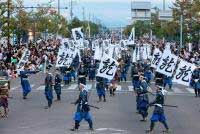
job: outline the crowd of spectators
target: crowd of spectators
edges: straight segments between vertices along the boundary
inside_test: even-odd
[[[50,40],[44,41],[42,40],[36,43],[32,43],[17,45],[13,45],[1,44],[0,47],[0,70],[2,71],[6,71],[8,75],[9,76],[7,77],[12,79],[17,77],[18,76],[17,71],[17,65],[19,62],[26,48],[27,49],[30,51],[30,56],[27,63],[26,62],[26,66],[28,66],[30,70],[42,70],[44,67],[45,57],[47,57],[47,64],[49,64],[50,65],[55,63],[56,59],[56,57],[60,43],[59,42],[61,41],[57,40]]]

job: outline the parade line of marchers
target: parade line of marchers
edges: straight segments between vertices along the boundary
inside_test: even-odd
[[[88,122],[90,131],[93,131],[93,120],[90,111],[91,108],[99,109],[99,107],[89,104],[89,97],[91,93],[87,90],[87,77],[92,81],[96,80],[96,89],[99,101],[99,102],[103,101],[106,102],[106,90],[108,90],[111,96],[115,96],[115,92],[118,84],[122,81],[127,81],[127,75],[131,75],[133,89],[136,95],[136,109],[138,114],[142,117],[142,121],[146,122],[149,108],[154,107],[154,110],[150,120],[150,128],[145,132],[149,133],[153,133],[154,127],[156,122],[160,122],[164,125],[165,129],[163,132],[169,133],[169,127],[167,123],[164,108],[165,107],[177,108],[178,106],[165,103],[165,97],[166,87],[168,84],[170,90],[173,86],[173,82],[187,86],[193,87],[195,92],[196,97],[200,97],[200,82],[199,55],[195,56],[190,59],[184,57],[185,53],[176,50],[176,44],[163,42],[160,44],[158,42],[151,42],[147,40],[135,40],[132,32],[128,40],[104,39],[106,40],[96,39],[88,41],[84,39],[84,35],[80,28],[76,28],[72,30],[73,39],[61,39],[59,48],[52,51],[57,51],[57,58],[55,64],[48,64],[48,56],[44,57],[43,69],[46,73],[44,93],[48,104],[44,109],[50,109],[53,103],[53,91],[54,89],[57,96],[57,101],[61,101],[61,96],[62,90],[61,84],[69,85],[73,81],[78,80],[78,87],[80,91],[78,99],[72,103],[78,107],[74,115],[74,126],[70,131],[76,131],[79,129],[80,123],[83,119]],[[30,64],[27,64],[31,55],[29,48],[26,48],[18,64],[16,71],[21,79],[21,84],[23,91],[23,98],[25,101],[31,91],[31,87],[28,79],[29,75],[39,72],[38,70],[31,70]],[[7,86],[6,83],[1,82],[1,101],[0,106],[4,108],[8,108],[8,99],[9,95],[6,91],[6,94],[2,93],[2,89]],[[156,87],[156,94],[150,92],[149,87],[154,80]],[[149,95],[154,95],[155,99],[153,102],[149,102]],[[2,70],[1,76],[4,81],[3,76],[6,76],[6,71]],[[1,111],[1,113],[8,114],[6,110],[5,111]],[[49,69],[54,70],[51,74]]]

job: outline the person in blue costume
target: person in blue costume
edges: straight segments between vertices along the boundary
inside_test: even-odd
[[[138,101],[138,111],[141,116],[142,114],[142,118],[144,118],[140,121],[147,121],[148,111],[149,100],[148,95],[148,91],[147,89],[148,85],[143,76],[140,76],[140,87],[137,91]]]
[[[121,74],[120,79],[122,82],[124,79],[125,83],[127,81],[127,77],[126,79],[127,75],[126,69],[125,65],[124,65],[121,70]]]
[[[139,89],[139,71],[137,67],[135,65],[134,68],[132,70],[132,81],[134,92],[138,87]]]
[[[27,95],[31,92],[31,87],[29,82],[28,77],[30,74],[34,74],[40,71],[30,71],[28,65],[26,65],[25,64],[24,69],[23,71],[20,71],[21,84],[23,91],[23,99],[27,99]]]
[[[150,69],[151,68],[147,68],[144,72],[144,76],[146,79],[146,81],[149,85],[152,79],[152,73]]]
[[[164,126],[166,130],[164,131],[162,131],[167,133],[169,132],[169,128],[167,123],[166,121],[166,117],[164,113],[164,106],[163,108],[164,102],[164,95],[162,91],[163,87],[161,87],[157,85],[157,91],[155,100],[153,102],[149,103],[149,106],[154,106],[154,109],[153,114],[151,118],[151,120],[150,129],[145,132],[150,133],[152,133],[156,122],[161,122]]]
[[[105,103],[106,101],[106,93],[105,89],[104,78],[97,76],[96,79],[97,84],[96,82],[96,88],[99,99],[99,102],[103,101],[102,100],[102,96],[104,100]]]
[[[79,83],[79,88],[80,92],[79,97],[75,103],[73,104],[77,105],[77,109],[74,117],[75,124],[74,128],[71,129],[71,131],[77,131],[80,125],[80,122],[84,119],[88,122],[89,126],[89,129],[92,130],[93,130],[93,124],[92,117],[89,111],[90,111],[90,108],[88,104],[88,93],[85,88],[85,85],[81,83]]]
[[[51,73],[47,73],[45,80],[45,95],[48,102],[48,106],[45,107],[45,109],[51,108],[53,100],[53,88],[52,90],[53,86],[53,77]]]
[[[71,70],[71,76],[75,82],[76,79],[76,72],[74,67],[72,67]]]
[[[89,67],[89,80],[93,80],[92,81],[95,79],[96,67],[94,63],[92,62]]]
[[[173,83],[172,82],[172,77],[168,76],[164,76],[164,87],[165,89],[166,85],[169,85],[169,88],[171,91]]]
[[[195,92],[195,96],[198,97],[199,96],[200,98],[200,68],[196,68],[193,72],[192,74],[191,85],[193,87]]]
[[[62,76],[60,75],[58,70],[57,69],[56,74],[54,81],[55,85],[54,84],[54,89],[57,96],[57,101],[60,101],[61,99],[61,88]]]
[[[83,63],[82,62],[78,70],[78,84],[80,83],[84,83],[82,84],[86,85],[86,82],[87,72],[86,68],[85,68]]]

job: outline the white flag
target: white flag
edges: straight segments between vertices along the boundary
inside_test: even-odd
[[[109,47],[107,47],[104,49],[103,56],[106,55],[109,57],[113,57],[114,47],[115,46],[110,44]]]
[[[131,31],[131,33],[129,37],[129,44],[134,44],[135,42],[135,27],[133,27]]]
[[[177,63],[178,57],[175,55],[170,52],[172,51],[166,50],[165,50],[163,54],[161,59],[160,60],[159,65],[158,63],[157,69],[156,71],[165,75],[171,77],[175,69],[175,67]]]
[[[197,67],[193,64],[187,62],[182,59],[181,59],[175,74],[173,80],[173,82],[176,82],[183,85],[188,86],[190,85],[190,81],[191,79],[192,73],[196,68]]]
[[[17,69],[19,69],[23,68],[26,63],[28,62],[30,55],[30,51],[27,49],[25,49],[23,54],[17,66]]]
[[[97,76],[109,79],[110,80],[112,80],[115,75],[115,74],[117,70],[118,65],[119,65],[117,61],[114,59],[110,57],[106,56],[104,56],[101,61],[98,71]]]
[[[98,46],[95,48],[94,59],[99,60],[100,60],[102,55],[102,51],[101,47]]]
[[[78,28],[76,28],[72,29],[72,34],[74,39],[81,49],[85,48],[84,47],[84,43],[83,45],[84,41],[84,36],[82,31],[80,30],[83,28],[80,27]]]
[[[63,44],[60,46],[59,51],[57,57],[56,67],[62,67],[64,66],[69,67],[71,64],[76,55],[77,55],[78,51],[76,48],[71,46],[70,44],[73,44],[68,42],[70,41],[63,39],[62,42]]]

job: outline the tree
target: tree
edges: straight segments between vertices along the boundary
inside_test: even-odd
[[[124,29],[123,33],[127,36],[131,33],[131,30],[134,26],[135,28],[135,33],[136,37],[139,37],[137,38],[142,37],[145,35],[150,33],[150,27],[151,29],[150,24],[150,22],[148,21],[137,21],[133,23],[134,24],[129,25]]]

